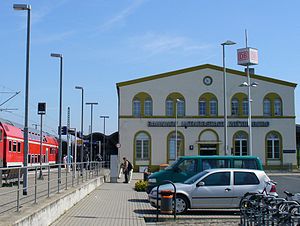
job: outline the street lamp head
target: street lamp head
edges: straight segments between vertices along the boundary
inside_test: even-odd
[[[183,101],[177,98],[176,101],[177,102],[181,102]]]
[[[258,83],[256,82],[252,82],[251,85],[251,87],[257,87],[258,85]]]
[[[77,86],[75,86],[75,89],[79,89],[83,90],[83,87]]]
[[[51,55],[49,56],[54,57],[63,58],[63,55],[61,54],[55,53],[51,53]]]
[[[86,102],[86,105],[98,105],[98,102]]]
[[[242,87],[248,87],[248,83],[247,82],[244,82],[238,86]]]
[[[109,116],[104,115],[100,115],[100,118],[109,118]]]
[[[13,7],[14,10],[31,10],[31,5],[25,4],[14,4]]]
[[[221,45],[225,46],[223,45],[235,45],[236,43],[232,41],[228,40],[227,41],[221,44]]]

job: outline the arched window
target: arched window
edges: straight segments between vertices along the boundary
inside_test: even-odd
[[[198,108],[199,116],[217,116],[218,114],[218,103],[217,99],[215,95],[211,93],[205,93],[201,95],[198,102]]]
[[[139,99],[135,98],[133,101],[133,116],[136,117],[140,117],[141,115],[141,101]]]
[[[267,93],[269,94],[265,95],[263,103],[263,112],[264,116],[282,116],[283,114],[282,100],[280,96],[276,93]]]
[[[153,110],[152,99],[149,99],[149,98],[145,100],[144,103],[144,115],[147,116],[152,116],[153,112]]]
[[[274,99],[274,115],[277,116],[281,116],[282,114],[282,110],[281,101],[278,97],[278,99]]]
[[[266,98],[265,98],[263,102],[263,115],[266,116],[271,116],[271,103],[270,99]]]
[[[238,107],[239,109],[238,105],[239,107],[238,99],[237,98],[233,98],[231,102],[231,112],[232,116],[237,116],[238,114]]]
[[[172,161],[177,159],[175,158],[181,156],[184,154],[184,139],[182,134],[178,132],[177,133],[177,146],[176,143],[176,133],[174,132],[168,136],[168,159]],[[176,148],[177,150],[177,156],[176,153]]]
[[[185,116],[185,101],[183,97],[180,93],[170,93],[166,99],[166,106],[165,104],[166,110],[166,116],[173,116],[173,118],[176,114],[176,109],[177,111],[177,116],[181,117],[184,116]]]
[[[210,101],[210,115],[215,116],[217,115],[218,111],[217,104],[217,100],[214,98],[213,97]]]
[[[272,132],[267,135],[267,158],[270,159],[280,159],[280,144],[281,142],[279,134],[275,132]]]
[[[248,153],[248,137],[246,133],[242,131],[238,131],[234,136],[234,155],[239,156],[247,155]]]
[[[136,160],[149,160],[150,152],[150,139],[149,135],[143,132],[141,132],[136,136],[135,143],[136,157],[135,155]]]
[[[153,112],[153,108],[152,99],[150,95],[144,92],[141,92],[134,96],[132,104],[133,104],[133,110],[132,108],[133,116],[135,117],[152,116]]]

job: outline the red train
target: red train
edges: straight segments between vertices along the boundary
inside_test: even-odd
[[[0,167],[23,166],[24,152],[24,142],[23,127],[20,125],[6,120],[0,119]],[[42,158],[42,164],[52,164],[56,163],[57,159],[58,149],[58,139],[55,137],[47,133],[43,133],[42,157],[40,154],[40,131],[30,128],[29,129],[29,139],[28,162],[28,166],[39,165],[40,163],[40,158]]]

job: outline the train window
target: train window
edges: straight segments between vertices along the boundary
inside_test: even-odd
[[[13,141],[13,147],[12,151],[15,152],[17,151],[17,142],[15,141]]]
[[[0,128],[0,142],[2,142],[2,130]]]
[[[12,149],[12,141],[9,141],[9,145],[8,143],[9,148],[8,148],[11,153]]]
[[[21,150],[21,144],[22,143],[18,142],[18,148],[17,150],[20,154]]]
[[[31,155],[31,163],[34,163],[35,157],[34,159],[34,155]]]

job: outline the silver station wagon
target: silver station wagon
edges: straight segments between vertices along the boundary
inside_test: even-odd
[[[240,201],[246,192],[264,192],[271,195],[277,196],[275,183],[271,181],[264,171],[259,170],[239,169],[209,169],[195,175],[182,183],[175,183],[176,191],[176,213],[183,213],[190,209],[232,209],[239,208]],[[150,203],[153,207],[157,207],[157,187],[154,187],[151,191],[148,196]],[[170,184],[167,184],[159,186],[159,193],[163,190],[170,190],[174,191],[174,187]],[[158,204],[160,207],[160,196],[159,194]]]

